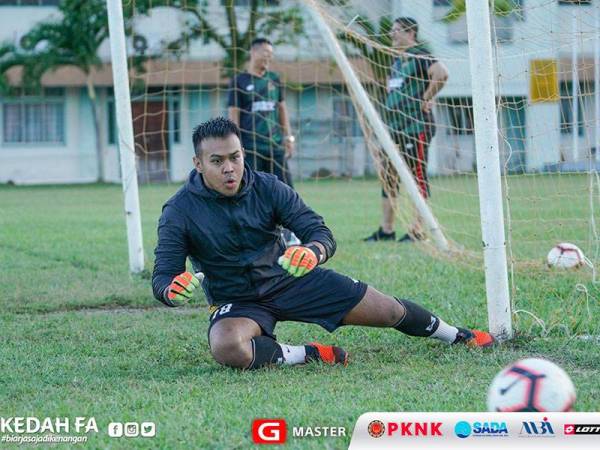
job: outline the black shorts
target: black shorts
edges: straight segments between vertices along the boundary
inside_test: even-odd
[[[432,136],[431,132],[423,132],[416,135],[409,135],[399,132],[392,132],[392,137],[394,141],[398,146],[400,152],[412,173],[419,189],[424,198],[430,197],[430,190],[427,172],[428,152],[429,146]],[[382,190],[382,196],[387,198],[389,194],[395,197],[399,192],[400,179],[394,167],[389,160],[388,156],[383,153],[381,168],[382,173],[381,178],[385,184]]]
[[[219,306],[210,316],[209,336],[211,327],[220,320],[225,318],[242,317],[252,319],[261,327],[263,334],[275,338],[274,331],[277,321],[294,321],[318,324],[330,332],[342,325],[342,320],[364,297],[367,287],[365,283],[350,278],[328,269],[317,268],[304,276],[299,278],[271,298],[262,299],[256,302],[246,302],[232,303]]]
[[[256,171],[261,171],[275,175],[282,182],[293,188],[293,184],[291,174],[289,170],[288,162],[283,149],[278,149],[270,152],[268,151],[257,151],[250,149],[245,149],[245,159],[252,169]]]

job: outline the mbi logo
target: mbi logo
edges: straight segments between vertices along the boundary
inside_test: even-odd
[[[538,436],[543,437],[555,437],[555,434],[551,424],[548,420],[547,417],[543,417],[543,419],[541,422],[531,421],[523,421],[521,429],[519,435],[521,437]]]
[[[508,436],[508,431],[506,422],[476,422],[470,423],[465,421],[461,421],[456,424],[454,429],[456,436],[463,439],[473,435],[473,437],[499,437]]]

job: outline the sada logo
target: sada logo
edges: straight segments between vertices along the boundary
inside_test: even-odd
[[[468,422],[464,421],[459,421],[455,426],[454,430],[456,435],[460,438],[466,438],[471,435],[471,430],[472,432],[471,426]]]
[[[503,437],[508,436],[508,431],[506,422],[476,422],[470,423],[465,421],[461,421],[456,424],[454,430],[456,435],[460,438],[466,438],[472,435],[474,437]]]

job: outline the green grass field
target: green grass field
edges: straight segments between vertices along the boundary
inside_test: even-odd
[[[600,403],[598,372],[600,365],[600,309],[598,290],[585,272],[560,276],[542,266],[515,273],[513,293],[516,308],[532,312],[544,320],[544,328],[526,313],[517,314],[515,326],[519,334],[513,341],[486,351],[450,347],[423,339],[409,338],[395,331],[346,327],[331,335],[313,324],[280,323],[276,331],[281,342],[300,343],[315,340],[341,345],[351,353],[351,364],[346,368],[313,365],[244,372],[222,368],[211,359],[206,341],[208,311],[201,296],[190,306],[175,310],[165,308],[152,298],[149,275],[129,276],[121,186],[0,187],[0,266],[2,346],[0,350],[0,416],[75,417],[94,416],[101,432],[91,436],[87,446],[98,448],[251,448],[250,427],[253,418],[285,418],[290,426],[346,426],[348,436],[359,414],[369,411],[485,411],[486,390],[497,370],[517,358],[534,355],[547,357],[559,363],[571,376],[578,390],[577,411],[599,411]],[[298,189],[307,202],[323,215],[338,239],[338,252],[328,266],[366,282],[389,294],[417,299],[451,323],[485,328],[488,324],[482,270],[433,258],[414,247],[385,244],[368,245],[358,241],[374,229],[380,216],[377,181],[324,181],[300,183]],[[152,270],[157,221],[163,202],[179,187],[175,185],[142,186],[141,197],[147,272]],[[105,430],[110,421],[154,421],[157,425],[156,439],[110,439]],[[289,439],[288,448],[346,448],[350,437]],[[451,222],[458,216],[448,213],[448,229],[470,229],[477,240],[478,224]]]

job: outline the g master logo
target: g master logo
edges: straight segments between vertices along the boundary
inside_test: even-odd
[[[286,442],[287,434],[287,425],[285,419],[254,419],[252,426],[252,434],[253,442],[257,444],[282,444]]]
[[[379,438],[380,437],[384,434],[385,430],[385,426],[382,422],[378,420],[374,420],[369,423],[368,428],[369,435],[375,438]]]

